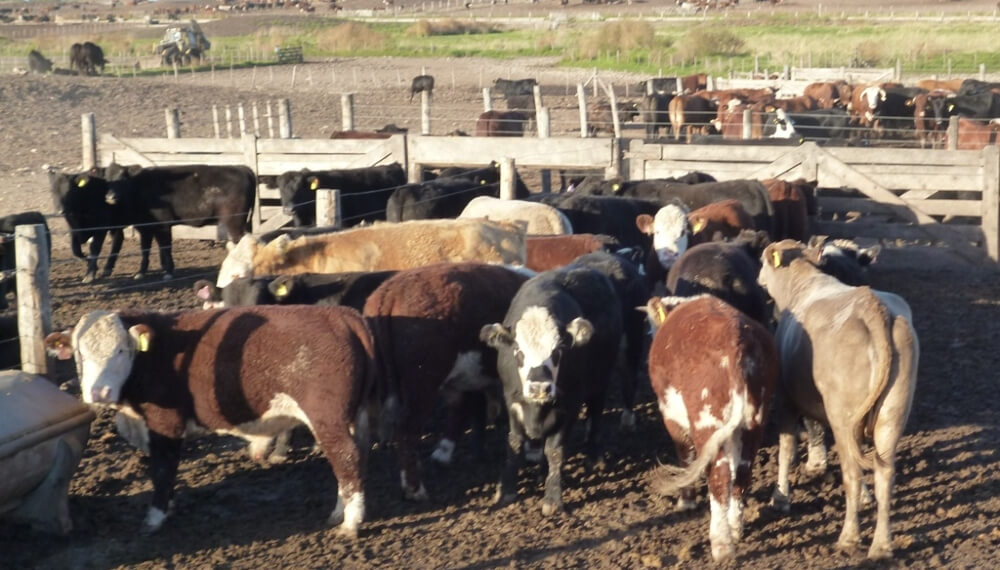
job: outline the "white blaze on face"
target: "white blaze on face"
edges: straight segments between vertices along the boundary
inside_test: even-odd
[[[524,397],[529,400],[548,399],[554,398],[559,366],[559,356],[561,336],[555,320],[546,308],[539,306],[532,306],[525,311],[515,326],[514,335],[516,340],[515,355]]]
[[[688,224],[687,213],[684,208],[671,204],[659,209],[654,218],[653,246],[660,264],[668,270],[686,250],[688,246],[690,231]]]
[[[879,101],[885,99],[885,91],[877,87],[867,87],[862,93],[862,98],[866,101],[868,108],[864,115],[866,120],[871,121],[874,117],[874,113],[878,107]]]
[[[797,135],[793,122],[788,116],[784,109],[776,109],[775,114],[775,132],[769,137],[776,139],[790,139]]]
[[[95,311],[81,318],[73,333],[73,343],[80,381],[83,400],[88,403],[115,403],[120,399],[121,389],[130,374],[135,354],[135,348],[128,332],[115,314],[105,311]]]
[[[257,238],[249,234],[242,237],[236,246],[232,248],[220,266],[216,286],[221,289],[227,286],[236,278],[253,276],[253,257],[259,245]]]

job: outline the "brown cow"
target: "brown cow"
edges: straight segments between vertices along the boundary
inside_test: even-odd
[[[690,246],[711,241],[727,241],[740,235],[741,231],[745,229],[754,229],[754,220],[739,201],[734,199],[728,199],[706,205],[693,211],[688,214],[688,219],[691,229]]]
[[[935,91],[937,90],[946,91],[952,94],[957,93],[960,89],[964,80],[962,79],[945,80],[929,79],[918,80],[917,87],[929,91]]]
[[[766,110],[770,112],[776,109],[782,109],[789,113],[798,113],[817,109],[818,105],[817,101],[808,95],[801,95],[803,96],[785,99],[775,99],[767,104]]]
[[[711,119],[717,115],[717,106],[714,101],[695,95],[679,95],[670,101],[668,108],[673,132],[675,140],[680,139],[682,134],[686,134],[688,141],[696,131],[700,134],[708,134],[711,127]]]
[[[588,122],[588,130],[590,137],[602,133],[614,134],[613,116],[610,103],[601,101],[599,102],[592,102],[587,106]],[[618,116],[620,125],[630,121],[639,114],[638,104],[628,101],[618,101]]]
[[[943,147],[946,143],[947,131],[947,123],[943,117],[937,117],[933,109],[934,102],[943,100],[950,96],[949,92],[939,90],[928,93],[920,93],[913,98],[914,116],[914,127],[922,148],[930,147],[935,148]]]
[[[810,202],[815,202],[814,198],[810,200],[809,195],[814,196],[814,189],[804,181],[789,182],[778,179],[767,179],[762,182],[767,189],[774,211],[772,238],[778,240],[789,238],[805,242],[810,237],[809,224]]]
[[[821,109],[831,109],[835,107],[846,107],[849,98],[844,98],[850,91],[847,83],[841,80],[828,82],[815,82],[806,86],[803,92],[803,96],[812,98],[816,103],[816,108]]]
[[[503,319],[511,301],[528,275],[503,266],[474,263],[442,263],[400,272],[383,283],[367,300],[363,313],[368,320],[375,336],[380,368],[389,393],[383,412],[384,421],[394,426],[392,435],[396,443],[404,498],[424,501],[429,497],[420,477],[417,448],[424,426],[438,400],[439,389],[447,385],[447,392],[457,401],[463,392],[480,391],[496,383],[496,353],[479,341],[479,331],[488,324]],[[439,446],[439,461],[449,463],[457,434],[449,432]]]
[[[523,136],[524,132],[525,124],[528,119],[525,113],[518,111],[510,111],[490,110],[480,114],[477,120],[476,125],[475,136],[490,137],[518,137]]]
[[[619,247],[617,240],[610,236],[595,234],[575,234],[573,235],[527,237],[525,241],[526,249],[526,267],[534,271],[540,272],[568,265],[579,256],[597,251],[611,251]]]
[[[711,516],[709,535],[713,560],[722,561],[734,558],[734,544],[742,538],[744,495],[750,488],[753,462],[761,441],[771,399],[779,374],[779,357],[773,337],[765,327],[718,298],[704,295],[690,298],[651,299],[646,308],[652,327],[657,328],[649,353],[649,376],[666,428],[674,442],[682,467],[665,467],[666,480],[658,481],[661,492],[679,495],[676,510],[695,509],[695,486],[707,470]]]
[[[997,144],[997,132],[1000,128],[1000,124],[991,121],[990,123],[984,124],[979,121],[963,117],[959,117],[958,124],[958,143],[957,148],[960,150],[982,150],[985,146]]]
[[[743,139],[743,117],[746,110],[751,110],[751,126],[750,139],[762,139],[764,111],[765,103],[760,102],[750,104],[740,103],[732,99],[728,104],[719,106],[717,117],[712,123],[715,129],[720,132],[725,139]]]
[[[374,368],[374,342],[359,312],[343,307],[289,306],[262,306],[168,314],[141,312],[94,311],[82,317],[73,332],[53,333],[46,338],[46,346],[60,359],[76,358],[83,400],[88,403],[117,404],[139,413],[148,427],[153,498],[143,529],[152,533],[160,528],[169,514],[185,430],[193,423],[212,431],[265,441],[301,423],[309,427],[332,468],[338,482],[338,499],[328,523],[341,523],[338,532],[355,538],[365,513],[363,471],[370,438],[370,422],[376,410],[379,389]]]

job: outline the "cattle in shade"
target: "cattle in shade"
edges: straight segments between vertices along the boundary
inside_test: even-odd
[[[341,210],[340,214],[342,225],[348,227],[367,221],[384,220],[386,205],[393,189],[406,183],[406,174],[399,163],[355,169],[341,169],[314,171],[307,169],[285,172],[278,176],[277,183],[284,212],[292,216],[295,227],[313,226],[316,222],[316,190],[321,189],[338,189],[341,193]]]
[[[647,307],[650,320],[656,330],[649,355],[649,376],[665,426],[674,443],[681,466],[661,468],[656,486],[662,492],[679,495],[676,510],[690,510],[696,507],[696,486],[707,471],[710,512],[710,538],[712,557],[717,563],[735,557],[735,544],[742,539],[744,498],[750,487],[754,460],[761,441],[779,371],[779,358],[773,337],[765,327],[722,301],[708,295],[690,299],[651,299]]]
[[[361,311],[369,295],[396,271],[376,271],[372,272],[354,272],[327,274],[301,274],[253,279],[246,277],[235,279],[221,290],[208,280],[198,280],[194,286],[195,295],[203,302],[203,308],[219,308],[260,305],[291,305],[346,306]]]
[[[498,198],[500,193],[499,166],[494,164],[484,168],[453,175],[443,174],[436,179],[398,187],[391,194],[386,205],[386,220],[392,222],[457,218],[472,200],[481,196]],[[522,199],[528,197],[531,192],[515,172],[515,198]]]
[[[213,432],[239,435],[252,441],[267,440],[301,423],[311,430],[337,479],[338,497],[327,524],[337,524],[339,533],[354,538],[365,515],[364,480],[365,457],[370,444],[370,426],[379,394],[372,337],[360,314],[344,307],[256,307],[175,313],[121,312],[94,311],[82,317],[72,332],[53,333],[46,338],[46,346],[58,359],[77,359],[83,402],[128,407],[149,425],[149,470],[153,484],[152,502],[142,527],[146,533],[159,530],[171,512],[174,482],[181,457],[184,434],[190,422]]]
[[[854,241],[846,239],[827,240],[826,236],[813,236],[809,241],[809,249],[817,254],[811,261],[823,272],[836,278],[845,285],[856,286],[869,285],[868,269],[871,264],[875,263],[882,247],[878,244],[867,247],[862,247]]]
[[[329,234],[308,235],[293,239],[283,235],[265,244],[252,235],[245,236],[222,262],[216,283],[217,287],[226,287],[234,278],[309,273],[340,273],[354,271],[375,271],[407,269],[445,261],[478,261],[486,263],[524,264],[524,232],[518,225],[482,220],[432,220],[376,225]]]
[[[110,232],[112,237],[111,250],[100,277],[106,277],[112,274],[124,240],[125,217],[119,208],[106,204],[108,188],[106,180],[100,175],[104,172],[95,170],[91,172],[79,173],[62,173],[54,171],[49,171],[50,190],[55,209],[63,215],[70,231],[71,250],[74,256],[86,260],[87,266],[83,282],[88,284],[97,277],[98,260],[106,237]],[[89,244],[87,255],[82,251],[85,244]]]
[[[529,118],[526,114],[520,111],[512,111],[490,110],[480,114],[476,122],[475,136],[488,137],[521,137],[524,133],[525,124]]]
[[[919,346],[909,306],[900,296],[866,287],[851,287],[822,272],[809,260],[817,255],[798,242],[786,240],[769,245],[764,251],[759,281],[767,290],[781,314],[776,336],[781,358],[781,378],[777,408],[780,415],[778,482],[772,499],[777,508],[787,511],[790,497],[789,472],[795,449],[798,420],[801,415],[831,426],[841,463],[846,502],[846,517],[837,546],[851,552],[860,544],[859,514],[863,468],[874,468],[875,496],[877,503],[876,525],[868,555],[870,559],[891,558],[890,510],[897,449],[912,405],[919,357]],[[873,453],[866,453],[861,449],[865,440],[873,441]]]
[[[776,240],[789,238],[805,242],[809,239],[810,233],[809,225],[810,203],[814,204],[811,210],[814,216],[816,212],[814,187],[802,181],[791,182],[778,179],[768,179],[763,181],[773,205],[774,213],[772,238]]]
[[[664,137],[670,133],[670,127],[669,104],[673,97],[673,95],[655,93],[644,95],[638,104],[638,114],[639,120],[645,127],[645,135],[647,139],[659,137],[662,128]]]
[[[408,499],[425,500],[429,497],[421,479],[418,451],[421,436],[442,390],[450,397],[450,404],[457,409],[466,393],[481,391],[497,384],[496,354],[479,340],[479,329],[503,318],[512,299],[528,276],[507,267],[477,263],[444,263],[402,271],[387,280],[368,297],[363,311],[376,339],[379,367],[389,390],[383,413],[383,423],[387,425],[396,444],[403,494]],[[449,430],[439,445],[439,459],[446,463],[450,462],[460,430]]]
[[[593,459],[597,454],[596,442],[607,388],[622,338],[622,316],[615,288],[606,276],[594,269],[571,265],[563,268],[542,273],[524,283],[512,301],[503,321],[483,326],[480,338],[498,351],[497,364],[508,412],[509,427],[507,457],[495,498],[497,504],[506,504],[516,500],[524,440],[542,442],[547,466],[541,510],[545,517],[563,509],[562,474],[567,439],[582,407],[586,406],[588,423],[586,452]]]
[[[2,236],[8,241],[0,241],[0,273],[14,271],[16,262],[16,245],[14,239],[14,235],[17,226],[26,225],[44,225],[44,246],[51,258],[51,236],[45,216],[38,211],[29,211],[0,217],[0,234],[8,234],[9,237]],[[9,307],[6,299],[7,293],[12,292],[16,294],[15,277],[6,278],[0,275],[0,311]]]
[[[590,234],[573,234],[557,236],[530,236],[526,238],[526,261],[525,266],[529,269],[539,272],[550,270],[568,265],[577,258],[582,255],[598,251],[612,252],[620,249],[620,242],[611,236]]]
[[[936,105],[940,106],[950,94],[945,91],[931,91],[931,92],[915,96],[913,100],[914,127],[921,147],[942,148],[946,143],[946,136],[948,123],[945,116],[936,115],[934,109]]]
[[[432,94],[434,87],[434,77],[430,75],[418,75],[413,78],[411,82],[410,95],[409,101],[412,102],[413,96],[418,93],[425,92]]]
[[[711,241],[726,241],[738,237],[743,230],[754,229],[754,220],[738,200],[727,199],[708,204],[689,213],[688,220],[691,229],[690,242],[691,246]]]
[[[558,210],[549,205],[522,200],[504,200],[490,196],[479,196],[469,202],[458,217],[462,219],[468,219],[481,218],[499,221],[524,223],[527,236],[561,235],[573,233],[572,225],[568,218]]]

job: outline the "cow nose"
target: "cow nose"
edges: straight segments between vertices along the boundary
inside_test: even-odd
[[[527,398],[534,401],[544,402],[552,399],[552,382],[535,382],[529,381],[527,384]]]
[[[111,396],[111,388],[107,386],[96,386],[91,389],[91,401],[95,403],[105,403],[110,402]]]

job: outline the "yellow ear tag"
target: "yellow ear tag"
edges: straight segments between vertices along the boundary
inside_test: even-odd
[[[612,190],[616,192],[620,189],[620,185],[617,183],[616,183],[612,185]]]
[[[87,185],[88,181],[88,179],[84,177],[78,179],[77,186],[81,188]]]
[[[657,302],[656,309],[656,315],[659,323],[664,323],[667,317],[667,313],[663,305]]]
[[[698,219],[695,223],[692,229],[692,233],[697,233],[703,230],[706,225],[706,221],[703,219]]]
[[[282,283],[276,288],[275,295],[278,297],[283,297],[287,296],[289,292],[286,284]]]
[[[319,187],[319,181],[317,178],[313,178],[311,183],[310,185],[310,189],[316,191]]]
[[[772,262],[774,267],[776,268],[780,266],[781,262],[781,256],[779,252],[777,251],[773,251],[772,254]]]
[[[150,337],[148,333],[141,333],[138,338],[138,348],[139,352],[149,352]]]
[[[949,104],[948,110],[950,111],[954,110],[955,106],[954,104]]]

